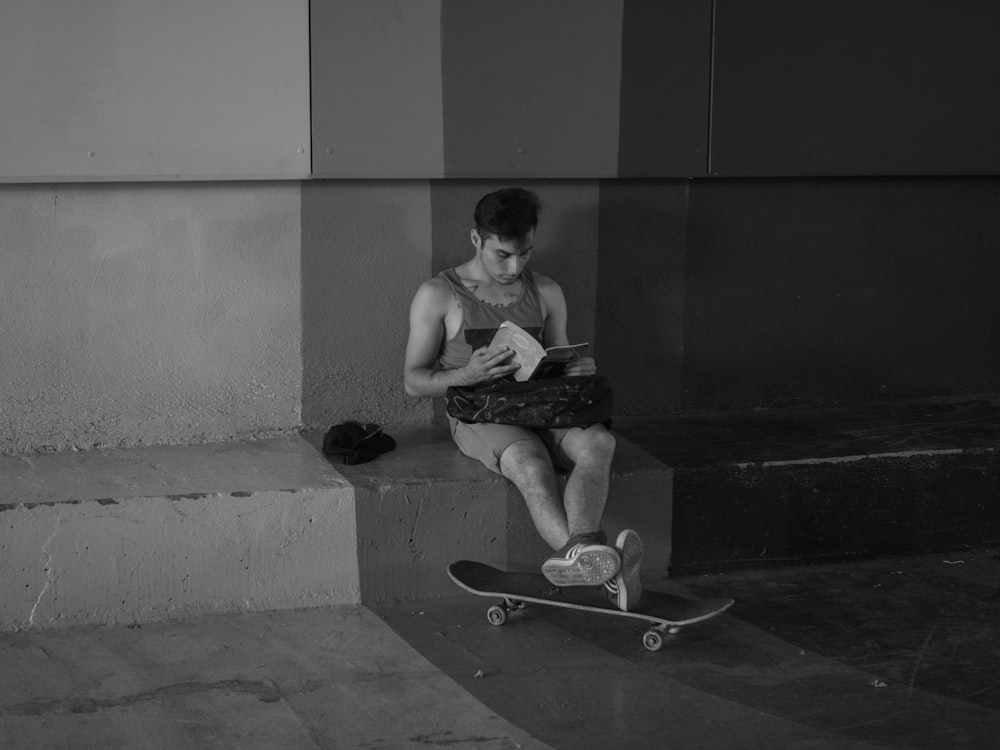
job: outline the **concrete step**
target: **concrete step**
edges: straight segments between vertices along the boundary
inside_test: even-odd
[[[457,559],[475,559],[510,570],[536,570],[550,551],[535,530],[519,492],[508,482],[458,451],[444,426],[388,426],[384,430],[397,441],[398,448],[370,463],[336,468],[355,486],[358,527],[358,552],[363,600],[366,604],[454,596],[457,590],[445,573],[446,564]],[[644,569],[652,575],[666,575],[670,565],[672,549],[672,470],[627,439],[619,438],[613,465],[604,528],[612,539],[624,527],[640,531],[645,545]],[[312,434],[305,437],[320,448],[322,435]]]
[[[748,411],[616,419],[616,429],[674,469],[674,572],[750,567],[769,564],[931,552],[1000,541],[1000,399],[995,394],[964,397],[913,399],[824,408],[791,407]]]
[[[348,482],[305,441],[297,436],[246,442],[0,457],[0,629],[144,621],[184,615],[267,610],[360,602],[360,589],[356,549],[354,491]]]
[[[189,618],[125,627],[82,627],[0,635],[0,747],[7,750],[108,749],[132,750],[175,749],[301,750],[311,748],[371,748],[419,750],[430,747],[544,750],[550,748],[488,709],[404,642],[380,617],[359,605],[305,610]]]
[[[519,494],[506,481],[457,452],[445,427],[391,426],[385,430],[397,440],[397,449],[359,467],[332,463],[321,452],[322,434],[312,434],[243,442],[0,457],[0,629],[139,622],[181,616],[435,598],[457,594],[444,569],[453,559],[472,558],[514,569],[535,569],[549,552],[536,533]],[[665,575],[671,558],[671,470],[626,440],[620,441],[614,465],[606,529],[612,536],[627,525],[643,532],[647,571]]]

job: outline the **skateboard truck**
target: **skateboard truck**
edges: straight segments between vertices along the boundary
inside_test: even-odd
[[[490,624],[497,626],[503,626],[507,621],[509,612],[524,608],[524,603],[505,597],[501,604],[489,607],[487,611],[487,618]]]

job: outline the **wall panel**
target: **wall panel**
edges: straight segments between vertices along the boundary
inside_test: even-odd
[[[0,11],[0,98],[3,126],[0,130],[0,181],[207,178],[283,178],[307,176],[310,169],[308,59],[308,0],[274,3],[267,0],[132,0],[123,3],[116,0],[5,0]]]
[[[440,0],[401,3],[394,0],[326,0],[311,4],[312,73],[313,171],[319,177],[440,177],[444,174],[441,65]]]
[[[622,0],[444,0],[442,7],[442,55],[444,99],[445,168],[447,177],[588,177],[613,176],[617,173],[619,88],[621,65]]]
[[[618,177],[698,177],[707,175],[712,0],[625,0],[622,39],[622,61]]]
[[[891,175],[996,174],[1000,168],[1000,47],[995,43],[1000,31],[1000,4],[987,0],[771,0],[761,4],[740,0],[717,0],[714,73],[711,174],[728,176]]]

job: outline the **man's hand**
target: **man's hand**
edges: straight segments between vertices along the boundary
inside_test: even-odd
[[[515,354],[514,350],[506,347],[498,351],[494,351],[487,347],[483,347],[474,351],[469,362],[463,369],[467,385],[474,385],[499,379],[514,372],[520,368],[519,364],[511,364],[510,360]]]
[[[588,376],[596,374],[596,361],[591,357],[580,357],[567,363],[564,370],[565,376]]]

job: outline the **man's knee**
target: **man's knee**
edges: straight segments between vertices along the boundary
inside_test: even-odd
[[[596,461],[610,461],[613,456],[616,446],[616,441],[614,435],[601,425],[594,425],[568,436],[563,445],[567,453],[575,462]]]
[[[588,438],[589,444],[592,450],[602,455],[612,456],[616,448],[616,440],[613,434],[602,425],[596,425],[584,431]]]
[[[499,467],[503,475],[512,480],[524,479],[529,481],[543,479],[554,473],[551,458],[546,448],[540,441],[532,440],[523,440],[508,445],[500,457]]]

